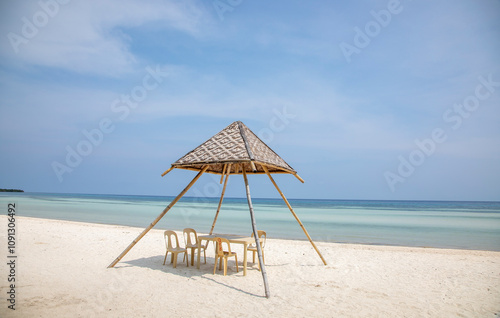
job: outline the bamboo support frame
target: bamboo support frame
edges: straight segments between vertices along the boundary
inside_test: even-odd
[[[173,166],[171,167],[163,173],[162,174],[161,176],[163,177],[164,176],[172,170],[175,168]]]
[[[279,170],[277,171],[273,171],[273,173],[281,173],[294,174],[298,173],[293,170],[286,169],[277,165],[261,161],[256,160],[255,163],[260,165],[263,166],[271,167]],[[262,174],[265,174],[265,172],[262,172]]]
[[[291,212],[299,224],[309,240],[312,245],[320,257],[324,264],[324,265],[328,265],[327,264],[325,260],[316,246],[302,223],[296,214],[286,198],[272,177],[268,170],[266,166],[263,165],[263,168],[270,179],[271,181],[274,185]]]
[[[253,172],[256,172],[257,170],[255,165],[253,161],[250,161],[250,164]]]
[[[220,184],[224,183],[223,182],[223,180],[226,170],[226,169],[228,165],[229,164],[224,164],[223,170],[221,175]]]
[[[304,183],[304,181],[295,171],[286,169],[275,165],[258,161],[252,161],[247,160],[243,161],[235,161],[225,162],[222,164],[231,164],[234,166],[237,164],[243,164],[248,163],[251,167],[255,166],[256,170],[254,171],[246,171],[247,174],[267,174],[263,171],[259,171],[257,168],[257,164],[262,166],[264,165],[277,169],[277,170],[271,172],[274,174],[291,174],[295,176],[300,182]],[[176,165],[172,168],[176,168],[186,170],[195,171],[199,172],[200,168],[196,167],[192,167],[185,165]],[[221,175],[221,171],[215,170],[207,170],[206,173]],[[231,174],[242,174],[242,172],[234,172]],[[165,172],[167,173],[172,170],[170,169]]]
[[[304,180],[296,174],[284,169],[280,169],[272,172],[274,174],[293,174],[300,182],[304,183]],[[175,168],[185,170],[200,172],[200,168],[195,168],[183,166],[177,166],[173,168]],[[247,174],[267,174],[263,171],[262,171],[256,170],[258,171],[247,171]],[[220,175],[221,173],[220,171],[214,170],[216,171],[208,170],[204,173],[208,173]],[[256,161],[254,161],[254,165],[258,163],[258,164],[262,165],[262,164]],[[231,173],[234,174],[242,174],[242,172],[238,170],[240,172],[236,173]],[[266,164],[265,165],[269,167],[272,165]],[[242,163],[244,163],[248,162],[250,164],[249,160]],[[234,161],[232,164],[235,165]]]
[[[294,174],[293,174],[300,182],[304,183],[305,181],[296,173]]]
[[[214,219],[209,235],[212,235],[214,227],[216,223],[218,217],[225,192],[228,179],[230,174],[231,164],[229,164],[227,168],[227,172],[223,187],[220,199],[216,213]],[[224,177],[224,175],[221,176]]]
[[[262,248],[260,244],[260,240],[257,229],[256,224],[250,192],[249,186],[245,169],[243,169],[243,175],[245,183],[247,199],[250,212],[252,227],[255,240],[255,245],[256,245],[259,262],[260,267],[263,278],[264,285],[266,298],[270,298],[270,293],[268,284],[267,275],[262,253]]]
[[[114,267],[129,251],[139,240],[146,235],[149,230],[155,226],[160,220],[178,201],[189,189],[209,167],[208,165],[202,169],[184,189],[163,211],[136,239],[107,267],[109,268]]]

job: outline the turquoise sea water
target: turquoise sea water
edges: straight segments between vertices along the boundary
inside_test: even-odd
[[[341,200],[295,200],[291,199],[290,203],[310,234],[313,240],[346,243],[353,243],[471,249],[500,251],[500,202],[397,201]],[[163,210],[174,197],[148,196],[26,193],[0,193],[0,204],[2,213],[7,214],[7,203],[16,203],[18,216],[22,216],[143,227],[148,226]],[[181,230],[186,227],[191,227],[202,233],[209,233],[218,204],[219,198],[199,198],[185,197],[180,200],[154,228]],[[305,235],[293,216],[281,199],[253,199],[257,227],[266,231],[269,238],[306,239]],[[234,198],[225,198],[214,231],[220,233],[251,234],[250,216],[246,199]],[[19,224],[20,232],[23,224]]]

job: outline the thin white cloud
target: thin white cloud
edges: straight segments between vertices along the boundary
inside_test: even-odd
[[[130,51],[130,38],[120,29],[155,24],[162,28],[173,29],[195,37],[201,32],[200,21],[205,18],[202,10],[191,1],[150,1],[146,2],[108,0],[99,2],[87,1],[71,1],[67,4],[52,8],[52,16],[36,1],[25,4],[14,2],[2,13],[3,22],[0,27],[0,33],[5,34],[0,44],[0,54],[13,65],[24,66],[34,65],[58,68],[77,72],[110,76],[118,76],[134,70],[140,61]],[[36,24],[29,25],[38,19],[39,28]]]

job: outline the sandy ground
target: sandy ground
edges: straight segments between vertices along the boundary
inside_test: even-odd
[[[265,248],[266,265],[271,295],[270,299],[265,298],[262,276],[257,267],[250,262],[247,276],[236,272],[233,259],[229,261],[228,276],[212,273],[214,261],[212,248],[208,249],[207,264],[202,264],[200,269],[180,263],[175,270],[171,264],[162,265],[165,249],[161,230],[152,230],[112,269],[106,268],[143,229],[136,228],[18,217],[16,221],[17,239],[15,277],[16,311],[8,309],[9,271],[7,252],[7,216],[0,216],[1,251],[0,282],[1,290],[0,317],[258,317],[498,317],[500,310],[500,253],[496,252],[320,243],[316,243],[328,263],[325,267],[309,242],[269,239]],[[234,245],[241,265],[243,259],[242,248]]]

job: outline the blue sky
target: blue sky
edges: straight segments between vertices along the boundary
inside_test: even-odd
[[[175,195],[195,176],[191,171],[174,170],[162,179],[161,174],[170,164],[237,119],[242,121],[297,170],[306,183],[302,184],[290,174],[275,177],[289,198],[449,200],[500,200],[500,1],[475,1],[251,1],[243,0],[115,1],[43,0],[5,3],[0,4],[0,187],[38,192]],[[187,195],[219,196],[220,188],[217,178],[209,175],[203,177]],[[265,176],[252,176],[250,180],[253,197],[275,197],[279,196]],[[226,195],[244,197],[242,179],[232,177]]]

